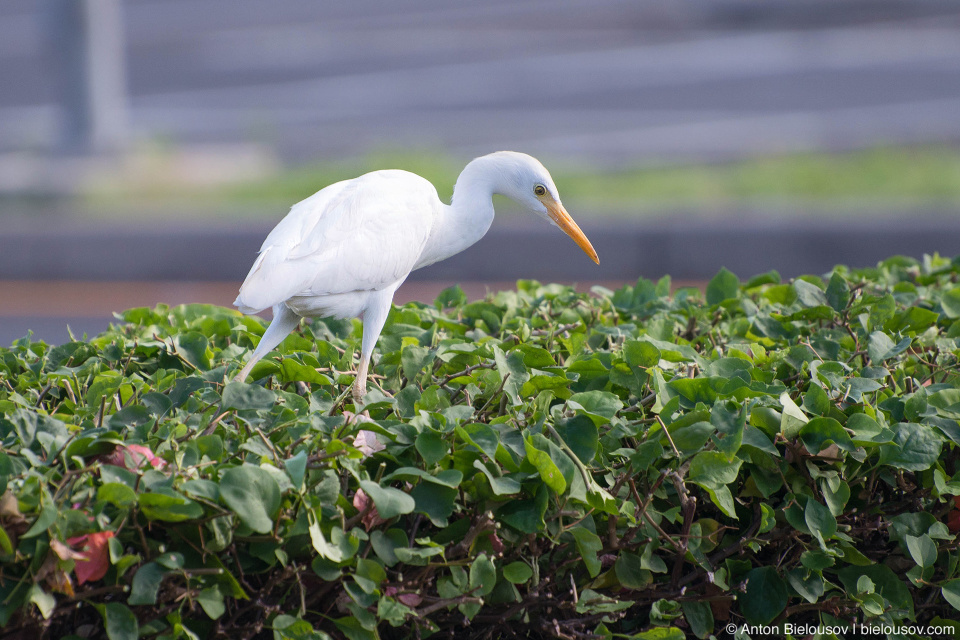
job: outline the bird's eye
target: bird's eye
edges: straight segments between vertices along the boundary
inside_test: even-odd
[[[547,191],[544,185],[538,184],[534,188],[534,192],[536,196],[541,197],[546,195]]]

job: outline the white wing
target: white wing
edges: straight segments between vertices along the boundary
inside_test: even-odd
[[[318,296],[382,289],[404,278],[416,265],[442,207],[435,189],[427,180],[406,171],[393,170],[375,172],[329,186],[292,207],[290,212],[268,235],[260,250],[260,254],[243,284],[235,304],[246,313],[256,312],[297,296]]]

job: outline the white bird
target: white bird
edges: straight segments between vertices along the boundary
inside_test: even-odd
[[[451,205],[442,203],[433,185],[421,176],[402,170],[376,171],[326,187],[292,207],[290,213],[268,234],[234,304],[244,313],[253,314],[272,306],[274,318],[236,380],[243,381],[256,363],[279,344],[305,317],[363,318],[363,330],[360,360],[352,392],[358,401],[364,396],[371,356],[392,305],[393,294],[411,272],[457,254],[484,237],[494,218],[493,194],[505,195],[536,213],[567,233],[591,259],[600,264],[591,243],[565,210],[551,176],[539,161],[526,154],[503,151],[476,158],[465,167],[456,183]]]

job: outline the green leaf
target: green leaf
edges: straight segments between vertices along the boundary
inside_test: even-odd
[[[599,434],[598,429],[594,422],[586,416],[579,415],[574,417],[561,420],[556,424],[556,431],[583,464],[591,464],[597,452],[599,440]]]
[[[815,455],[832,443],[844,451],[851,452],[856,451],[856,446],[850,437],[837,420],[829,417],[817,417],[812,419],[800,429],[799,436],[808,452]]]
[[[698,377],[696,378],[682,378],[670,381],[667,385],[692,403],[714,404],[730,380],[718,377]]]
[[[602,418],[601,423],[609,422],[623,406],[623,404],[619,397],[612,393],[605,391],[596,390],[587,392],[573,394],[567,401],[571,405],[579,405],[588,415]]]
[[[207,337],[201,333],[194,331],[190,331],[175,336],[174,341],[177,354],[182,357],[195,367],[201,370],[206,370],[210,368],[210,363],[209,356],[207,351],[209,343]]]
[[[939,458],[942,445],[942,439],[933,428],[923,424],[909,423],[901,423],[893,427],[894,433],[892,443],[880,445],[881,462],[899,468],[912,471],[923,471],[930,468]]]
[[[955,287],[942,293],[940,302],[946,316],[951,319],[960,318],[960,287]]]
[[[386,580],[387,576],[386,572],[382,566],[377,562],[371,559],[359,558],[357,562],[355,578],[365,592],[372,593],[377,590],[380,584]]]
[[[381,620],[386,620],[392,627],[400,627],[410,618],[416,617],[416,611],[389,597],[383,597],[379,599],[377,607],[377,617]]]
[[[219,485],[222,501],[237,514],[241,521],[254,531],[265,534],[273,530],[275,517],[280,507],[281,498],[278,484],[270,473],[254,465],[245,464],[241,466],[228,469],[221,474]]]
[[[429,466],[433,466],[445,457],[450,451],[449,446],[438,433],[429,429],[426,429],[418,434],[415,441],[415,445],[417,450],[423,458],[425,464]]]
[[[835,516],[839,516],[842,514],[851,494],[849,485],[837,478],[829,478],[823,483],[821,487],[824,499],[831,513]]]
[[[514,348],[523,355],[523,362],[526,367],[540,369],[558,366],[555,360],[547,349],[527,343],[521,343]]]
[[[884,325],[884,329],[891,332],[897,332],[906,333],[910,332],[918,334],[923,332],[935,324],[939,319],[939,314],[933,311],[919,307],[911,307],[905,311],[898,313],[889,321]]]
[[[533,572],[529,565],[525,562],[519,561],[515,561],[503,567],[503,575],[505,579],[514,584],[524,584],[532,577]]]
[[[859,580],[864,577],[868,578],[875,586],[875,592],[881,596],[894,610],[892,613],[905,616],[909,619],[914,619],[914,613],[913,600],[907,585],[898,577],[894,571],[884,564],[871,564],[864,566],[849,566],[839,569],[837,573],[846,590],[852,593],[858,593],[857,586]]]
[[[787,574],[787,580],[797,593],[806,600],[811,603],[817,602],[824,593],[825,589],[825,585],[822,576],[815,572],[808,572],[801,568],[797,568],[790,570]]]
[[[779,575],[775,567],[756,567],[746,574],[746,590],[740,603],[741,612],[751,624],[765,625],[773,621],[786,607],[788,600],[788,592],[787,585]]]
[[[652,604],[650,612],[650,619],[653,624],[660,626],[668,626],[673,620],[677,619],[683,614],[679,604],[675,601],[664,599],[659,599]]]
[[[447,519],[455,510],[455,501],[458,495],[457,489],[429,482],[421,482],[412,488],[409,494],[414,500],[416,505],[415,510],[426,515],[439,527],[446,527],[448,523]]]
[[[837,531],[837,524],[836,519],[827,507],[821,504],[812,498],[808,498],[804,512],[804,519],[812,535],[816,536],[820,540],[822,545],[828,540],[832,539]]]
[[[394,551],[398,547],[407,546],[408,540],[399,529],[390,529],[385,532],[375,528],[370,534],[370,541],[375,553],[386,565],[392,567],[399,561]]]
[[[827,296],[823,290],[815,285],[802,279],[798,279],[793,283],[793,287],[797,295],[797,300],[805,307],[809,308],[823,306],[829,306],[829,302]]]
[[[779,398],[783,408],[780,431],[783,436],[789,440],[792,440],[798,436],[802,428],[808,421],[808,419],[792,399],[786,391]]]
[[[284,466],[289,476],[294,487],[299,488],[302,486],[306,471],[308,457],[306,451],[302,450],[293,456],[284,461]]]
[[[873,363],[879,363],[894,357],[907,350],[912,343],[912,339],[908,337],[903,339],[896,343],[886,334],[879,331],[875,331],[870,336],[868,343],[868,355]]]
[[[315,518],[311,511],[308,515],[309,524],[308,527],[308,533],[310,537],[312,546],[317,552],[321,558],[325,558],[334,562],[342,562],[344,558],[343,550],[338,546],[327,540],[322,531],[316,518]]]
[[[499,347],[494,346],[493,349],[498,372],[503,382],[503,389],[514,407],[522,403],[519,392],[525,382],[530,378],[523,361],[523,354],[515,350],[506,355]]]
[[[728,299],[736,298],[738,293],[740,284],[739,280],[735,274],[725,268],[722,268],[710,281],[707,286],[706,293],[706,300],[708,305],[716,305]]]
[[[578,614],[598,614],[622,611],[635,605],[632,601],[620,601],[600,594],[589,588],[583,590],[577,603],[575,610]],[[656,634],[651,637],[660,640],[683,640],[683,633],[676,629],[664,629],[660,628],[646,633]],[[632,636],[637,639],[644,634]]]
[[[136,571],[132,582],[130,595],[128,599],[128,604],[133,605],[155,605],[157,602],[157,597],[160,586],[167,572],[155,562],[150,562],[143,565]]]
[[[497,495],[511,495],[519,493],[521,489],[520,483],[511,478],[499,476],[490,471],[490,468],[479,460],[474,460],[473,467],[479,470],[485,475],[489,482],[492,490]]]
[[[513,500],[508,502],[497,511],[498,519],[508,525],[524,533],[532,534],[542,530],[545,524],[544,519],[548,504],[549,496],[549,491],[544,483],[540,488],[533,499],[525,500]]]
[[[329,640],[329,636],[321,632],[315,631],[312,625],[305,620],[284,614],[274,617],[273,624],[274,640]]]
[[[379,636],[376,632],[365,628],[356,616],[347,616],[337,619],[333,619],[333,621],[339,631],[349,640],[379,640]]]
[[[444,549],[441,545],[431,547],[420,547],[416,548],[410,547],[398,547],[394,549],[394,553],[400,562],[420,566],[425,566],[432,557],[443,554]]]
[[[640,340],[628,340],[623,344],[624,358],[630,367],[634,367],[647,368],[655,366],[659,363],[661,355],[660,350],[655,346],[649,342]]]
[[[333,383],[330,378],[322,374],[312,367],[301,363],[294,359],[289,357],[283,359],[280,365],[280,370],[279,374],[284,382],[302,382],[319,385],[329,385]]]
[[[377,483],[367,480],[361,480],[360,485],[363,490],[373,501],[381,518],[388,520],[397,516],[413,512],[416,507],[416,503],[413,497],[402,491],[391,487],[382,487]]]
[[[103,501],[108,502],[119,508],[125,509],[131,506],[137,502],[137,496],[136,492],[125,484],[112,482],[107,482],[100,486],[97,492],[97,499]]]
[[[656,573],[667,573],[667,565],[660,556],[655,554],[655,545],[651,543],[644,546],[644,549],[640,558],[642,567]],[[698,523],[695,527],[700,527]]]
[[[734,482],[737,478],[742,461],[738,459],[731,462],[721,453],[714,451],[704,451],[696,455],[691,462],[687,479],[707,489],[718,489],[730,483]]]
[[[862,446],[882,442],[891,442],[893,434],[889,429],[882,429],[876,420],[865,414],[861,413],[855,413],[847,420],[846,429],[854,433],[853,439],[854,443]]]
[[[803,401],[802,406],[808,413],[819,416],[825,416],[833,405],[826,393],[819,385],[811,384],[803,397]]]
[[[94,605],[102,616],[107,637],[110,640],[137,640],[139,633],[139,625],[136,617],[128,607],[119,603],[109,603],[104,605],[100,604]]]
[[[698,638],[705,639],[713,633],[714,627],[714,619],[710,603],[693,600],[682,600],[681,605],[685,619],[690,627],[690,631]]]
[[[212,619],[218,619],[225,613],[226,609],[224,596],[218,587],[214,586],[203,589],[196,595],[196,600],[201,606],[206,614]]]
[[[646,631],[634,634],[629,636],[635,640],[683,640],[688,637],[684,630],[672,626],[670,627],[654,627]]]
[[[0,526],[0,553],[8,555],[12,555],[14,551],[13,544],[11,539],[2,526]]]
[[[173,552],[162,554],[156,557],[156,562],[161,566],[169,570],[178,570],[184,568],[184,558],[181,553]]]
[[[56,607],[56,598],[50,593],[46,592],[37,584],[32,584],[29,590],[27,600],[35,605],[44,619],[49,619]]]
[[[468,443],[484,453],[491,460],[495,459],[499,442],[499,438],[497,434],[489,425],[483,424],[470,424],[462,427],[456,427],[455,431],[458,436]]]
[[[578,525],[569,530],[574,538],[581,557],[591,577],[595,577],[599,574],[601,567],[601,563],[597,556],[603,547],[602,543],[597,535],[585,527]]]
[[[496,567],[492,560],[485,554],[480,554],[473,562],[470,567],[469,576],[469,586],[473,592],[480,596],[484,596],[490,594],[493,590],[496,584]]]
[[[118,372],[112,370],[108,370],[96,376],[88,388],[84,398],[86,402],[89,406],[95,406],[99,405],[102,399],[108,398],[117,392],[122,381],[121,377]]]
[[[837,312],[842,312],[849,302],[850,296],[849,287],[843,277],[838,273],[834,272],[829,280],[826,292],[826,297],[829,305]]]
[[[776,523],[775,513],[772,507],[765,503],[760,505],[761,509],[761,525],[759,529],[759,533],[766,533],[773,529]]]
[[[711,412],[711,424],[716,426],[718,433],[722,435],[717,443],[717,450],[723,454],[728,460],[732,462],[744,441],[744,432],[746,428],[747,412],[746,407],[742,410],[731,410],[722,402],[717,402]]]
[[[639,445],[636,449],[635,453],[630,457],[631,461],[631,466],[636,470],[644,470],[654,464],[664,453],[664,448],[657,440],[650,440]]]
[[[527,438],[524,442],[527,459],[537,470],[545,484],[558,494],[563,494],[567,487],[567,483],[563,475],[560,470],[551,458],[550,454],[535,447],[531,439]]]
[[[701,421],[675,429],[667,428],[673,443],[681,453],[688,454],[700,451],[716,430],[711,423]],[[661,445],[671,446],[669,441],[666,432],[660,440]]]
[[[923,568],[932,567],[936,561],[938,556],[937,546],[928,535],[915,536],[907,534],[904,538],[907,548],[911,556],[918,565]]]
[[[617,579],[624,588],[638,590],[646,588],[653,582],[653,577],[651,571],[643,567],[643,562],[640,556],[625,551],[621,551],[614,565],[615,572]]]
[[[941,592],[944,599],[955,609],[960,610],[960,579],[954,579],[943,583],[941,586]]]
[[[270,409],[276,404],[277,398],[275,393],[258,385],[232,381],[225,386],[222,397],[224,409],[236,409],[240,410],[251,409]]]
[[[737,519],[733,497],[729,489],[725,486],[714,488],[704,487],[710,497],[712,502],[725,514],[730,518]]]
[[[203,506],[169,489],[162,488],[152,492],[140,494],[137,499],[140,510],[148,519],[172,522],[179,522],[201,518],[204,514]]]
[[[421,480],[430,483],[450,488],[457,488],[463,479],[463,473],[456,469],[448,469],[434,473],[431,473],[415,467],[400,467],[382,478],[382,484],[398,479],[410,481]]]
[[[468,303],[468,298],[459,285],[455,285],[440,292],[435,300],[435,304],[440,308],[460,307]]]
[[[404,377],[408,380],[415,381],[417,377],[424,367],[433,361],[435,357],[435,352],[425,347],[410,345],[406,345],[401,352],[401,360]]]

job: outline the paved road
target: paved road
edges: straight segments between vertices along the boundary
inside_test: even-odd
[[[757,218],[745,224],[679,217],[636,225],[592,222],[583,226],[602,260],[596,266],[565,236],[544,224],[533,227],[499,222],[480,242],[454,257],[412,273],[397,299],[432,301],[441,289],[459,282],[472,297],[482,297],[487,287],[499,291],[521,276],[548,282],[576,282],[588,287],[596,282],[613,288],[642,276],[653,280],[669,273],[675,282],[708,281],[723,265],[745,279],[774,268],[786,278],[806,273],[823,274],[837,264],[867,268],[896,253],[921,258],[923,254],[960,255],[960,219],[947,213],[910,214],[874,220],[867,226],[855,218],[825,219],[813,225],[808,220]],[[19,337],[31,326],[44,339],[57,342],[65,338],[65,317],[77,331],[106,327],[112,311],[161,303],[205,302],[230,306],[267,228],[254,225],[227,230],[213,227],[163,229],[154,224],[147,226],[94,225],[63,222],[51,230],[48,225],[0,226],[0,344]]]
[[[508,146],[555,158],[612,163],[715,158],[813,148],[845,148],[884,143],[960,141],[960,4],[949,0],[783,0],[599,1],[512,0],[391,2],[378,0],[326,3],[307,0],[124,0],[132,123],[139,137],[189,142],[259,142],[275,149],[287,160],[333,157],[387,147],[442,147],[464,156]],[[0,5],[0,152],[44,147],[54,138],[56,93],[44,47],[42,0],[4,0]]]

